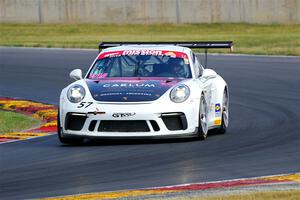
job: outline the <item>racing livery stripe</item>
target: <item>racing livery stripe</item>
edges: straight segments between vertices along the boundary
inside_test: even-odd
[[[272,184],[277,183],[300,183],[300,173],[296,173],[294,174],[290,174],[270,176],[250,178],[244,179],[238,179],[212,182],[196,183],[170,186],[149,188],[143,189],[129,190],[110,192],[92,193],[75,195],[56,197],[50,198],[45,198],[45,200],[64,200],[79,199],[77,200],[86,199],[115,199],[137,197],[141,197],[151,195],[155,195],[174,194],[179,193],[185,191],[196,191],[221,188],[228,188],[246,186],[255,186]]]

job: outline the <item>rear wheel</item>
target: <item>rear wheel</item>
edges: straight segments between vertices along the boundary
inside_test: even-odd
[[[217,133],[222,134],[226,133],[227,128],[229,123],[229,101],[228,94],[227,90],[224,90],[222,106],[222,120],[221,127],[217,129]]]
[[[60,117],[59,117],[60,115],[58,111],[57,122],[57,128],[58,138],[61,143],[66,144],[81,144],[83,142],[83,138],[67,138],[63,137],[62,129],[61,126],[60,121]]]
[[[198,132],[198,138],[201,140],[203,140],[207,138],[208,129],[207,120],[207,104],[203,94],[202,93],[200,100],[199,116]]]

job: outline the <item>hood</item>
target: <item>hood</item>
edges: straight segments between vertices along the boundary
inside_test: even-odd
[[[149,78],[143,77],[127,78],[121,77],[123,78],[114,78],[92,79],[87,79],[85,80],[88,87],[92,96],[96,101],[119,102],[132,102],[153,101],[157,99],[163,95],[167,90],[176,84],[184,80],[185,79],[163,78]]]

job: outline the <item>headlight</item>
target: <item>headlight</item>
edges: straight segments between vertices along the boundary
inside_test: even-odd
[[[85,90],[82,86],[78,85],[75,85],[73,86],[68,89],[67,96],[68,100],[73,103],[77,103],[81,101],[85,96]]]
[[[188,86],[184,85],[180,85],[175,87],[171,90],[170,94],[170,98],[173,102],[178,103],[184,102],[189,96],[190,94],[190,90]]]

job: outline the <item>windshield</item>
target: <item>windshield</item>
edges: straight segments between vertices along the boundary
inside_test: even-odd
[[[181,52],[168,51],[150,50],[126,50],[124,51],[107,52],[99,55],[98,59],[90,71],[87,77],[91,79],[95,79],[113,77],[166,77],[187,78],[191,78],[191,74],[189,62],[188,58],[186,54]]]

